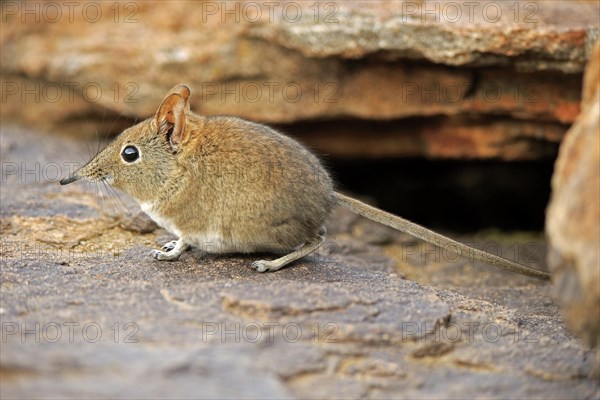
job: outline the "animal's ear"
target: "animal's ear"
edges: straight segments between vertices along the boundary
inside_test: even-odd
[[[186,109],[186,102],[182,95],[175,93],[169,93],[158,109],[155,118],[155,122],[158,129],[158,134],[165,137],[165,140],[170,143],[173,148],[175,148],[186,139],[186,117],[185,113]]]
[[[183,99],[185,104],[184,108],[186,112],[190,111],[189,98],[191,95],[191,91],[189,87],[185,84],[179,84],[170,89],[168,93],[166,94],[165,99],[169,97],[172,94],[179,94]]]

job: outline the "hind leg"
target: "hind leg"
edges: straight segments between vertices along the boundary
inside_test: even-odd
[[[252,263],[252,267],[259,272],[276,271],[290,263],[304,257],[318,249],[324,241],[324,236],[326,231],[323,226],[319,231],[318,236],[313,240],[304,244],[303,246],[293,252],[272,261],[263,260],[259,260]]]

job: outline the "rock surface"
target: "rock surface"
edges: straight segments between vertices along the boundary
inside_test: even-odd
[[[87,146],[64,137],[60,140],[4,124],[0,130],[2,169],[0,224],[1,237],[0,316],[2,335],[0,358],[1,398],[472,398],[597,398],[600,394],[598,382],[589,378],[592,355],[569,334],[550,295],[551,285],[455,258],[405,236],[383,231],[352,215],[337,209],[332,217],[327,242],[319,253],[276,273],[258,274],[249,267],[252,256],[203,256],[194,249],[174,263],[155,262],[147,253],[170,238],[164,230],[153,230],[142,221],[122,225],[125,218],[112,210],[111,199],[102,200],[91,188],[81,185],[60,187],[56,181],[67,173]],[[481,247],[504,254],[532,266],[543,268],[543,242],[539,238],[515,237],[500,241],[489,238],[469,238]],[[124,197],[114,208],[137,213],[130,201]],[[365,236],[376,237],[378,245],[366,244]]]
[[[4,7],[1,35],[2,117],[60,131],[115,133],[130,125],[132,120],[151,116],[167,89],[184,80],[194,90],[193,109],[204,114],[232,114],[260,121],[294,126],[298,122],[313,122],[319,129],[300,132],[310,145],[338,156],[424,156],[437,158],[532,159],[552,157],[563,134],[579,112],[582,73],[592,41],[598,36],[597,17],[600,7],[594,2],[468,2],[411,1],[317,2],[271,2],[258,9],[257,3],[178,2],[178,7],[169,7],[167,19],[163,2],[125,3],[100,3],[100,9],[60,5],[60,18],[50,8],[31,1],[29,15],[24,6]],[[364,126],[380,121],[393,121],[393,127],[381,136]],[[322,121],[332,121],[342,127],[333,133]],[[338,135],[350,138],[341,149]],[[362,147],[364,140],[375,144]]]
[[[582,113],[568,133],[561,147],[552,182],[552,199],[548,208],[546,228],[550,247],[548,263],[553,272],[555,286],[557,294],[564,308],[567,323],[571,329],[591,346],[600,346],[600,224],[600,143],[600,41],[596,46],[593,56],[587,68],[584,83],[584,100],[582,104]],[[598,373],[600,377],[600,352],[598,362]]]

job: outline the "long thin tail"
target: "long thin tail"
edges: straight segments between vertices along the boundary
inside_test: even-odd
[[[476,259],[506,270],[512,272],[543,280],[550,280],[550,274],[530,268],[506,259],[474,248],[449,238],[395,215],[368,205],[360,201],[336,192],[335,195],[337,204],[357,214],[395,229],[404,232],[435,245],[454,252],[460,255],[467,255]]]

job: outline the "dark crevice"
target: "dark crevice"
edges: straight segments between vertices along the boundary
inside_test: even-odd
[[[487,229],[543,231],[545,210],[550,196],[550,183],[554,160],[510,162],[490,161],[434,161],[422,159],[396,159],[370,160],[328,159],[327,163],[335,178],[339,189],[372,199],[379,207],[431,228],[467,233]]]

